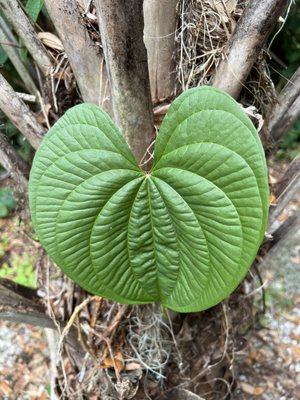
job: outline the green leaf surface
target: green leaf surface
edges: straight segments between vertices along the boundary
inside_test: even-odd
[[[0,66],[3,66],[6,62],[8,59],[8,57],[5,51],[1,45],[0,46]],[[1,18],[5,18],[3,13],[0,9],[0,16]]]
[[[0,188],[0,202],[4,204],[9,208],[11,209],[15,208],[16,204],[16,201],[13,196],[12,191],[11,189],[7,188]]]
[[[144,173],[138,166],[126,142],[106,113],[94,105],[83,104],[70,109],[47,134],[35,157],[31,173],[29,197],[33,222],[39,239],[52,258],[66,274],[89,292],[123,303],[139,304],[157,301],[171,309],[182,312],[199,311],[213,306],[229,295],[244,277],[256,254],[264,234],[268,213],[268,193],[267,172],[263,149],[256,130],[242,109],[230,96],[213,88],[203,87],[186,91],[174,101],[164,120],[156,141],[153,167],[150,173]]]
[[[1,66],[6,63],[6,62],[8,59],[8,57],[2,46],[0,46],[0,66]]]
[[[25,7],[26,12],[33,22],[36,22],[40,12],[41,12],[44,2],[44,0],[27,0]]]
[[[9,213],[9,211],[6,205],[2,203],[0,203],[0,217],[3,218],[7,217]]]

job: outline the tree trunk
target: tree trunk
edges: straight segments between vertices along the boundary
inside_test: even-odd
[[[289,185],[293,185],[294,180],[298,178],[300,174],[300,155],[298,155],[290,164],[285,172],[283,176],[277,183],[274,190],[274,195],[275,195],[277,199],[286,189]]]
[[[144,35],[144,39],[147,50],[151,92],[153,102],[158,102],[170,97],[174,93],[175,87],[175,63],[173,58],[175,46],[176,16],[176,6],[179,0],[144,0],[144,18],[145,22]]]
[[[294,200],[300,197],[300,175],[298,174],[289,184],[276,201],[276,206],[272,209],[270,211],[269,224],[268,233],[272,234],[280,226],[281,222],[279,218],[284,209],[286,209],[289,203]]]
[[[237,98],[252,67],[278,19],[288,4],[288,0],[255,0],[249,2],[239,21],[233,34],[229,40],[222,61],[217,70],[213,81],[213,85],[229,93],[232,97]]]
[[[35,290],[29,288],[6,279],[0,278],[0,319],[4,319],[12,322],[23,323],[54,330],[57,330],[58,327],[63,328],[66,324],[62,321],[54,321],[51,317],[47,315],[46,311],[42,303]],[[82,348],[77,339],[77,331],[71,326],[66,336],[66,343],[78,354],[84,355]]]
[[[279,95],[277,101],[275,105],[272,109],[266,121],[267,125],[268,132],[271,136],[272,139],[276,142],[282,138],[288,131],[300,115],[300,66],[282,90]]]
[[[103,61],[100,51],[90,37],[87,29],[83,22],[83,18],[75,1],[63,0],[45,0],[45,4],[59,36],[62,42],[70,63],[84,101],[94,103],[102,107],[108,111],[110,110],[110,96],[105,67]]]
[[[129,0],[121,2],[114,0],[97,0],[98,16],[101,36],[112,97],[112,102],[115,121],[124,135],[138,162],[140,162],[154,137],[153,114],[151,99],[146,50],[143,40],[143,0]]]
[[[279,116],[279,113],[281,113],[285,107],[278,107],[277,111],[279,111],[277,115],[272,112],[273,117],[270,122],[269,130],[272,140],[276,143],[283,139],[286,134],[288,133],[300,116],[300,94],[288,109],[287,107],[284,112]],[[299,84],[300,86],[300,81]],[[281,94],[280,97],[281,99]]]
[[[12,321],[12,322],[27,323],[32,325],[54,329],[57,329],[52,319],[48,316],[46,314],[45,310],[38,297],[35,291],[24,286],[16,284],[8,280],[0,278],[0,318]]]

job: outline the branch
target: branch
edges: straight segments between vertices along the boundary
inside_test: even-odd
[[[249,2],[238,23],[235,31],[229,40],[225,51],[224,58],[221,62],[217,70],[213,81],[213,85],[228,92],[232,97],[237,98],[248,75],[261,50],[265,44],[267,39],[285,8],[289,0],[254,0]]]
[[[280,240],[284,239],[289,232],[295,228],[299,229],[300,223],[300,213],[298,212],[297,212],[293,215],[292,215],[285,220],[272,235],[272,247],[277,244]]]
[[[0,278],[0,318],[20,323],[27,323],[32,325],[54,329],[57,329],[51,318],[46,315],[45,310],[38,297],[35,291],[31,289],[8,280]]]
[[[109,111],[110,110],[109,101],[109,89],[108,82],[102,56],[100,54],[100,48],[97,48],[91,39],[84,23],[78,6],[75,1],[63,0],[45,0],[45,4],[59,36],[62,42],[70,63],[84,101],[93,103],[103,106]]]
[[[39,40],[31,22],[23,10],[21,6],[17,0],[0,0],[0,7],[8,21],[10,22],[18,36],[20,37],[33,58],[40,69],[45,76],[49,75],[52,69],[52,63],[45,48],[40,40]]]
[[[0,163],[6,171],[8,171],[15,182],[18,190],[27,197],[27,189],[28,183],[25,177],[29,170],[29,168],[24,161],[16,152],[7,140],[6,136],[0,132]]]
[[[293,185],[293,183],[298,177],[299,179],[300,171],[300,155],[294,159],[290,164],[284,174],[281,178],[277,183],[274,190],[274,194],[277,199],[286,189],[289,185]]]
[[[280,260],[282,265],[287,262],[284,259],[283,261],[284,255],[285,250],[291,251],[291,249],[295,247],[295,236],[299,232],[300,222],[300,216],[298,210],[297,214],[287,219],[274,233],[274,241],[273,245],[269,251],[266,255],[258,265],[259,269],[264,269],[268,267],[274,268],[274,264],[277,264]]]
[[[18,43],[6,23],[4,19],[0,16],[0,37],[1,45],[10,60],[30,93],[35,94],[37,93],[37,89],[35,84],[23,61],[20,56],[20,52],[18,50]]]
[[[300,195],[300,174],[296,174],[298,175],[293,179],[282,193],[277,200],[277,204],[274,208],[270,210],[269,224],[268,233],[273,234],[280,224],[279,218],[281,214],[287,206],[292,200],[296,200]]]
[[[46,313],[46,311],[38,296],[36,291],[30,288],[15,283],[6,279],[0,278],[0,318],[6,320],[19,323],[24,323],[40,327],[48,328],[56,330],[57,326],[51,318]],[[66,338],[66,343],[74,349],[78,353],[84,355],[83,350],[77,338],[77,333],[75,328],[71,328]],[[55,321],[60,325],[62,330],[66,323],[62,321]]]
[[[176,6],[179,0],[144,0],[144,16],[145,22],[144,35],[144,39],[147,50],[152,100],[155,102],[160,101],[169,97],[173,94],[175,87],[175,68],[173,56],[175,44],[176,18]]]
[[[277,141],[283,137],[285,133],[289,130],[298,117],[300,113],[300,68],[299,66],[295,73],[282,90],[279,95],[276,104],[271,111],[267,119],[266,123],[268,131],[271,135],[274,140]]]
[[[140,161],[148,148],[154,136],[153,117],[147,61],[147,54],[143,39],[143,0],[133,0],[121,1],[115,0],[97,0],[96,3],[98,11],[98,15],[101,35],[107,70],[111,88],[113,109],[116,122],[126,138],[137,160]]]
[[[37,121],[33,114],[22,100],[21,100],[13,89],[0,73],[0,108],[18,129],[27,139],[32,146],[36,149],[38,148],[45,130]]]

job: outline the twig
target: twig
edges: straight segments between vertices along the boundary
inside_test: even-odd
[[[41,106],[42,112],[44,116],[46,124],[49,130],[51,128],[50,123],[48,117],[48,115],[46,111],[44,101],[42,97],[41,96],[40,92],[37,92],[37,97],[38,95],[39,102]]]
[[[16,92],[16,93],[19,98],[25,102],[30,103],[35,103],[36,101],[36,97],[35,95],[31,95],[26,93]]]
[[[97,299],[99,299],[99,296],[93,296],[87,298],[81,303],[77,306],[76,306],[74,311],[69,320],[67,324],[64,328],[61,334],[59,342],[59,350],[61,347],[65,337],[68,333],[71,327],[74,323],[78,314],[80,313],[82,309],[86,307],[89,303]]]

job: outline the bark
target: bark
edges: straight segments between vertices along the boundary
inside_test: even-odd
[[[19,191],[27,197],[27,187],[28,183],[26,177],[25,179],[25,174],[29,173],[29,168],[22,158],[18,155],[14,149],[9,143],[6,138],[4,134],[0,132],[0,163],[6,171],[8,171],[15,182]]]
[[[39,299],[35,291],[31,289],[5,279],[0,278],[0,318],[19,323],[27,323],[32,325],[54,329],[56,329],[56,326],[50,317],[46,315],[44,308]]]
[[[283,137],[284,135],[290,128],[299,116],[300,112],[300,67],[299,67],[280,93],[278,97],[276,105],[272,109],[270,114],[267,120],[268,130],[275,141],[277,141]]]
[[[81,7],[84,12],[88,11],[90,3],[91,3],[91,0],[76,0],[76,1],[80,7]]]
[[[277,269],[279,264],[285,271],[281,274],[284,275],[288,272],[285,269],[287,260],[285,258],[284,253],[288,251],[289,253],[295,248],[294,237],[298,234],[300,226],[300,217],[299,212],[291,218],[288,219],[274,234],[274,239],[275,241],[273,246],[263,259],[258,266],[260,270],[267,269],[269,268],[274,270]]]
[[[46,313],[46,311],[38,296],[36,291],[30,288],[15,283],[7,279],[0,278],[0,318],[13,322],[20,323],[24,323],[54,330],[57,330],[57,323],[62,329],[66,324],[62,321],[53,321]],[[74,351],[78,355],[84,356],[84,352],[80,344],[77,339],[76,329],[71,328],[66,338],[66,342]]]
[[[293,183],[298,177],[299,179],[300,171],[300,155],[299,155],[291,162],[281,179],[278,181],[275,187],[274,192],[275,197],[278,198],[286,189],[289,185],[293,185]]]
[[[290,202],[299,198],[300,194],[300,175],[298,174],[289,184],[284,191],[277,200],[276,205],[270,212],[269,223],[268,233],[273,234],[280,225],[281,224],[279,218],[282,213],[286,208]]]
[[[272,119],[270,120],[270,124],[268,128],[269,135],[270,135],[273,141],[277,142],[283,139],[286,134],[290,131],[294,124],[300,117],[300,93],[299,96],[292,104],[288,109],[282,110],[286,107],[283,106],[282,109],[276,106],[278,114],[277,115],[272,112]],[[300,81],[299,83],[299,90],[300,88]]]
[[[144,39],[147,50],[151,92],[153,102],[157,102],[169,97],[173,94],[175,87],[175,65],[173,56],[175,45],[176,17],[176,7],[178,0],[144,0],[144,16],[145,22],[144,35]]]
[[[18,73],[28,91],[33,94],[37,94],[37,89],[35,84],[26,66],[21,58],[20,53],[18,49],[18,43],[6,23],[4,19],[0,15],[0,37],[1,45],[10,60]]]
[[[18,92],[16,92],[16,94],[19,98],[25,102],[30,103],[35,103],[36,101],[36,97],[35,95],[31,95],[26,93]]]
[[[272,238],[272,246],[276,245],[279,241],[283,239],[288,235],[290,231],[295,229],[299,229],[300,225],[300,215],[299,211],[294,214],[296,215],[292,215],[280,225],[278,229],[273,233]]]
[[[22,100],[21,100],[13,89],[0,73],[0,108],[18,129],[27,139],[32,146],[36,149],[38,148],[45,130],[37,121],[33,114]]]
[[[75,1],[65,0],[45,0],[45,4],[59,36],[62,42],[70,63],[84,101],[94,103],[102,106],[109,111],[109,90],[106,72],[102,57],[100,54],[100,48],[97,48],[91,39],[81,16],[79,7]]]
[[[123,133],[138,162],[142,159],[154,136],[153,117],[147,61],[147,54],[143,39],[143,0],[129,0],[122,2],[115,0],[97,0],[98,17],[108,76],[111,88],[112,100],[115,121]]]
[[[18,0],[0,0],[0,7],[3,12],[5,16],[11,24],[19,37],[21,38],[32,57],[44,75],[46,76],[50,74],[52,69],[52,62],[45,48],[42,43],[38,38],[34,28],[31,22],[23,10]]]
[[[235,98],[237,98],[248,75],[261,50],[287,4],[289,3],[288,0],[256,0],[249,1],[238,23],[235,31],[229,40],[225,50],[224,58],[221,62],[217,70],[213,81],[213,85],[227,92]]]

